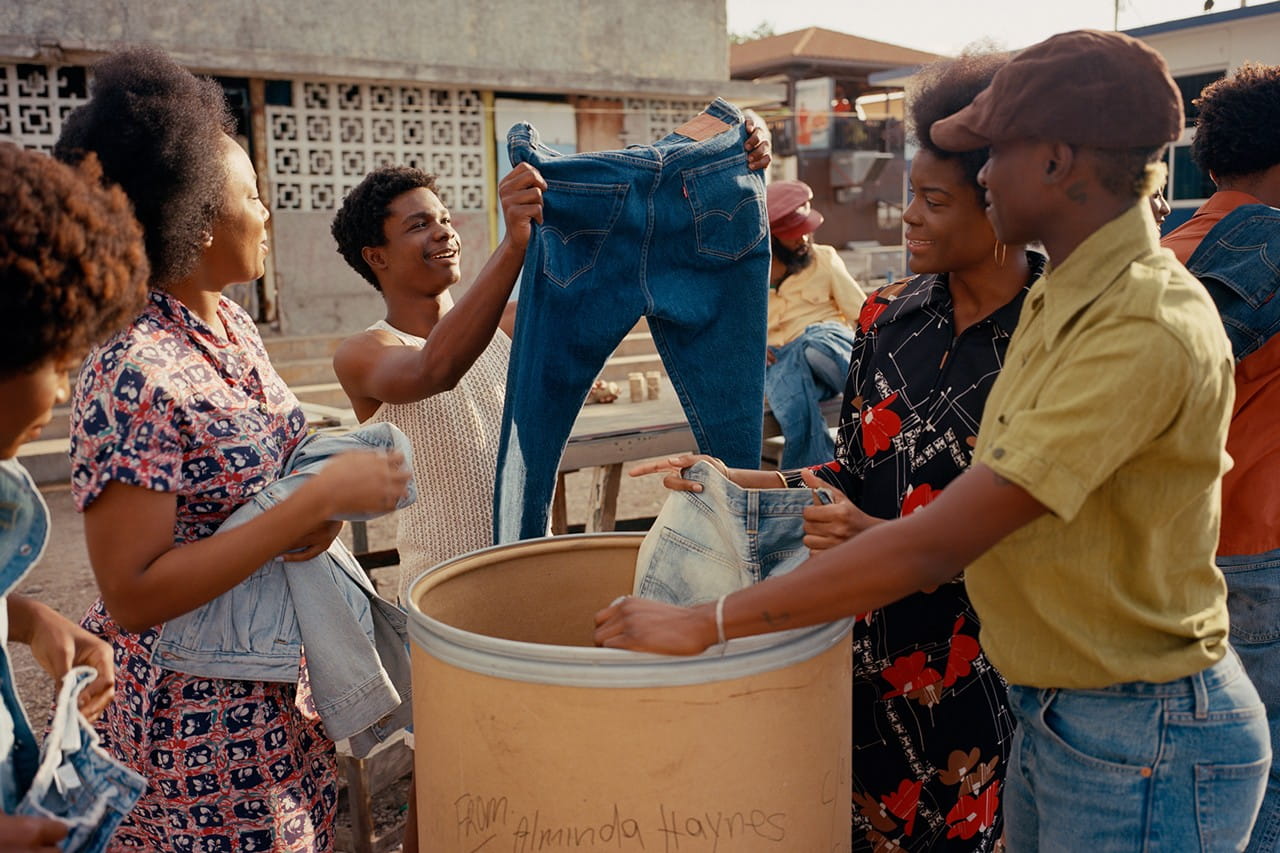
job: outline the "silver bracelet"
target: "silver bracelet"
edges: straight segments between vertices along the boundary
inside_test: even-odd
[[[725,600],[728,594],[723,594],[717,600],[715,608],[715,619],[717,634],[717,641],[721,646],[727,642],[725,632],[723,611]]]

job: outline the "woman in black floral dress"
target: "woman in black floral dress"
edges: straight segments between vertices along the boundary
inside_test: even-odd
[[[1043,272],[1043,256],[999,243],[985,213],[985,193],[976,180],[987,150],[958,154],[936,150],[927,137],[930,124],[968,105],[1007,59],[997,54],[970,54],[926,68],[909,93],[910,120],[919,149],[910,167],[913,198],[903,215],[912,276],[871,293],[859,316],[834,461],[812,470],[782,472],[790,487],[835,485],[849,500],[807,510],[805,544],[815,551],[832,547],[880,520],[898,517],[926,505],[969,465],[985,401],[1000,368],[1028,286]],[[1006,686],[978,646],[978,621],[960,580],[861,616],[854,627],[853,732],[853,851],[992,851],[1001,837],[999,810],[1004,770],[1014,726],[1007,707]],[[667,486],[683,489],[678,471],[698,457],[685,456],[637,468],[632,474],[667,472]],[[729,469],[726,475],[745,488],[778,487],[778,472]]]

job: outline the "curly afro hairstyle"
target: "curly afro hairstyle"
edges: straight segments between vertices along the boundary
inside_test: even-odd
[[[227,177],[224,161],[215,155],[219,136],[232,132],[234,124],[219,84],[207,78],[197,78],[157,48],[139,48],[113,54],[96,65],[91,99],[70,114],[53,151],[57,158],[73,164],[92,151],[101,163],[106,180],[118,184],[129,198],[144,234],[154,287],[164,288],[186,277],[196,266],[202,253],[202,235],[209,233],[219,210]]]
[[[939,159],[957,162],[971,185],[980,206],[985,206],[985,192],[976,177],[989,156],[987,147],[966,152],[954,152],[943,150],[931,141],[929,130],[933,123],[957,112],[971,103],[990,83],[995,74],[1009,59],[1009,53],[970,48],[955,59],[944,60],[928,65],[913,77],[907,91],[909,132],[916,143]]]
[[[0,377],[35,368],[48,361],[80,357],[93,345],[134,317],[144,306],[149,271],[140,228],[132,215],[127,197],[118,188],[101,186],[101,169],[91,155],[77,169],[58,162],[43,154],[0,142],[0,174],[5,175],[6,201],[0,208],[0,336],[6,343],[0,351]]]
[[[1220,177],[1234,178],[1255,174],[1280,163],[1280,66],[1246,62],[1234,74],[1206,86],[1193,104],[1199,109],[1198,122],[1191,148],[1192,158],[1199,167]]]
[[[331,225],[331,232],[338,246],[338,251],[350,266],[380,292],[382,288],[373,271],[362,255],[363,248],[385,245],[384,221],[390,215],[389,206],[401,194],[422,187],[437,193],[436,177],[418,169],[404,166],[389,166],[374,170],[347,194]]]

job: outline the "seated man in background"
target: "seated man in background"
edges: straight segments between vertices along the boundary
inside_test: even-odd
[[[853,342],[852,326],[865,297],[833,246],[814,244],[813,233],[825,221],[821,213],[811,208],[812,189],[802,181],[790,180],[771,183],[766,191],[773,254],[770,274],[765,389],[768,403],[781,428],[785,443],[779,468],[794,468],[821,464],[833,458],[834,445],[819,407],[820,401],[838,396],[844,388]]]

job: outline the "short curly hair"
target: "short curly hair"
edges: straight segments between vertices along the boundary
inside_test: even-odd
[[[936,146],[928,132],[934,123],[955,113],[967,106],[989,85],[996,72],[1009,61],[1009,53],[981,48],[970,48],[956,58],[931,63],[913,76],[907,90],[909,132],[916,143],[939,159],[958,163],[971,186],[980,205],[984,205],[985,189],[978,183],[977,176],[988,157],[989,149],[985,147],[965,152],[951,152]]]
[[[338,251],[350,266],[380,292],[381,286],[372,269],[364,259],[362,252],[363,248],[385,245],[384,223],[390,212],[389,208],[394,199],[406,192],[420,188],[437,192],[436,176],[413,167],[401,166],[387,166],[372,171],[347,194],[331,225],[331,233],[337,243]]]
[[[163,288],[180,280],[194,271],[202,252],[202,235],[209,233],[217,216],[228,177],[223,159],[217,156],[219,136],[232,132],[234,124],[221,87],[212,79],[195,77],[157,48],[136,48],[111,55],[95,66],[91,99],[69,114],[53,152],[57,158],[74,164],[88,152],[98,155],[106,180],[122,186],[143,229],[154,287]]]
[[[88,156],[77,169],[58,162],[46,155],[0,142],[0,174],[5,175],[6,201],[0,208],[0,337],[6,342],[0,350],[0,377],[35,368],[48,361],[80,357],[93,345],[137,315],[145,303],[149,270],[138,225],[122,190],[101,186],[101,170],[95,157]]]
[[[1243,65],[1231,75],[1207,85],[1193,102],[1200,112],[1191,149],[1193,161],[1201,168],[1220,177],[1239,177],[1258,173],[1280,163],[1280,66],[1251,63]]]

